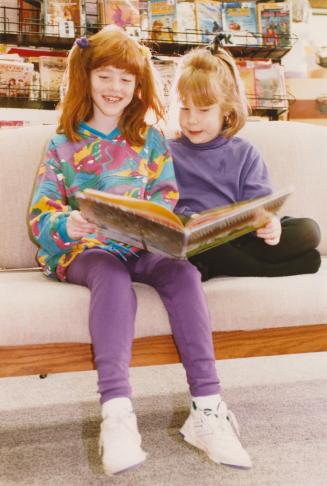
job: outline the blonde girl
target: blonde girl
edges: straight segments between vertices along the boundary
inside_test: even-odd
[[[248,142],[237,136],[238,131],[243,127],[247,119],[248,107],[243,88],[236,65],[231,55],[215,44],[208,49],[195,49],[181,58],[174,93],[179,105],[179,123],[182,135],[168,142],[173,158],[180,196],[175,211],[186,216],[211,208],[266,195],[273,191],[267,167],[257,150]],[[316,222],[308,218],[279,218],[275,215],[265,227],[235,240],[192,257],[190,261],[198,267],[201,272],[203,280],[221,275],[242,276],[277,276],[316,272],[320,265],[320,254],[316,249],[320,240],[320,231]]]

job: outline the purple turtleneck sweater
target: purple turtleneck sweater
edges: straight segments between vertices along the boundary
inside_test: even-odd
[[[249,199],[266,195],[272,192],[272,189],[267,167],[257,150],[248,142],[238,137],[226,138],[220,136],[206,143],[194,144],[182,134],[182,137],[168,142],[172,154],[177,181],[180,193],[180,198],[175,208],[176,213],[183,214],[188,216],[195,212],[199,212],[210,208],[223,206],[235,202]]]

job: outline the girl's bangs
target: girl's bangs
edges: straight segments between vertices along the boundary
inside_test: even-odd
[[[202,76],[199,72],[197,76],[189,76],[181,77],[178,83],[177,87],[179,96],[182,102],[185,102],[190,99],[195,106],[209,106],[214,104],[218,102],[221,97],[219,83],[215,82],[211,76],[207,74]]]
[[[127,41],[123,43],[122,42],[109,45],[104,43],[96,49],[93,65],[91,70],[104,66],[110,65],[118,69],[122,69],[131,74],[138,76],[142,75],[144,67],[144,60],[137,46]]]

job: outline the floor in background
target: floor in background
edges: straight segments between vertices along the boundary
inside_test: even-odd
[[[107,478],[102,472],[97,447],[100,419],[100,410],[96,393],[96,372],[50,375],[42,381],[36,376],[0,379],[0,486],[78,486],[110,484],[124,486],[324,486],[327,475],[327,376],[327,353],[310,354],[220,361],[217,366],[223,385],[225,400],[236,415],[241,426],[242,440],[252,457],[255,466],[249,472],[212,464],[206,456],[185,443],[178,432],[188,413],[188,396],[183,367],[178,365],[132,369],[130,374],[134,393],[134,403],[145,450],[150,454],[142,467],[113,478]]]

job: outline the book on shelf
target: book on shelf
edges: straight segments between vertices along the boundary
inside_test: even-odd
[[[40,22],[40,8],[41,10],[40,4],[36,4],[33,0],[32,1],[26,0],[18,0],[19,10],[19,28],[20,32],[29,33],[35,32],[39,32]]]
[[[270,219],[272,214],[278,211],[293,189],[288,188],[266,196],[200,212],[194,217],[187,218],[179,216],[163,206],[148,200],[142,200],[108,193],[92,189],[88,189],[78,194],[77,199],[83,217],[97,225],[99,234],[114,240],[126,243],[142,249],[176,258],[183,259],[234,239],[265,225]]]
[[[140,28],[140,19],[139,0],[102,0],[101,3],[100,16],[100,20],[102,24],[113,24],[117,25],[122,28],[131,27],[135,27]]]
[[[259,3],[257,4],[258,24],[258,30],[261,35],[261,41],[263,45],[284,46],[290,45],[291,25],[291,9],[289,3],[285,1],[286,2],[271,2]]]
[[[59,100],[60,96],[60,88],[62,81],[64,73],[66,69],[67,58],[63,57],[47,56],[40,56],[39,60],[40,84],[41,100]]]
[[[197,29],[201,34],[200,41],[207,43],[213,41],[214,35],[219,32],[223,30],[222,23],[222,2],[215,0],[195,0],[196,23]]]
[[[178,58],[171,56],[160,56],[160,57],[153,59],[153,63],[160,77],[163,93],[165,103],[167,107],[169,102],[171,90],[175,74]]]
[[[177,23],[177,0],[148,0],[148,17],[149,39],[155,41],[167,41],[171,42],[175,40],[174,33],[178,32]]]
[[[273,63],[271,59],[265,60],[248,60],[238,59],[236,63],[238,67],[241,79],[243,81],[245,92],[251,108],[261,108],[265,109],[282,108],[287,108],[288,104],[285,81],[284,67],[277,63]]]
[[[242,82],[244,87],[245,93],[251,108],[255,108],[257,103],[256,96],[256,84],[255,75],[254,62],[249,60],[240,59],[236,59],[236,64],[238,68]]]
[[[259,43],[258,38],[258,27],[257,16],[256,1],[241,2],[223,2],[222,15],[223,30],[231,33],[230,39],[232,44],[251,45],[256,45]]]
[[[254,61],[255,84],[255,88],[257,100],[257,106],[261,108],[287,108],[288,104],[285,81],[284,68],[283,66],[277,63],[272,63],[271,60],[263,61]]]
[[[99,14],[98,13],[98,4],[97,0],[86,0],[85,3],[85,8],[86,24],[89,30],[93,31],[93,29],[98,30],[98,25],[100,22],[98,19]]]
[[[33,71],[34,67],[32,63],[17,61],[0,60],[0,97],[19,98],[28,98],[29,94]]]
[[[62,37],[71,36],[75,37],[84,33],[85,23],[86,23],[85,14],[81,0],[44,0],[43,5],[43,13],[45,25],[45,35],[63,36]]]
[[[176,41],[183,43],[198,43],[201,39],[197,30],[196,21],[195,2],[190,0],[186,1],[181,1],[177,0],[177,9],[178,27],[178,31],[175,37]]]

